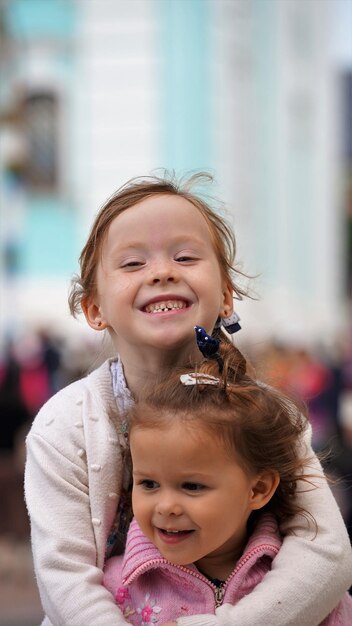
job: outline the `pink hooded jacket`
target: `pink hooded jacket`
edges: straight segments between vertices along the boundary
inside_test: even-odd
[[[154,545],[144,536],[135,520],[131,522],[124,555],[110,558],[105,565],[104,585],[114,596],[126,620],[135,626],[153,626],[158,622],[162,624],[187,615],[215,614],[217,608],[225,603],[233,605],[254,589],[270,569],[272,561],[280,549],[282,541],[275,518],[271,514],[265,513],[260,518],[237,565],[223,587],[217,587],[198,571],[194,565],[180,566],[172,564],[163,557]],[[321,624],[321,626],[352,626],[352,598],[346,593],[338,606]]]

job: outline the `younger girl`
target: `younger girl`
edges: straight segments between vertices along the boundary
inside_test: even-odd
[[[113,549],[122,551],[128,526],[129,466],[125,459],[126,437],[125,411],[139,396],[140,390],[160,376],[168,377],[177,366],[196,365],[200,355],[194,341],[193,327],[199,323],[210,335],[220,319],[228,318],[233,310],[233,295],[241,296],[243,292],[237,285],[237,273],[233,270],[235,253],[234,238],[223,220],[199,197],[167,180],[148,179],[133,181],[115,194],[98,214],[80,258],[82,272],[74,283],[70,297],[71,312],[82,309],[89,325],[98,331],[107,330],[117,354],[86,377],[61,390],[46,403],[36,418],[27,440],[27,461],[25,481],[26,500],[31,520],[33,556],[38,585],[46,618],[43,624],[57,626],[113,626],[126,623],[110,593],[102,586],[104,562]],[[319,530],[313,541],[300,516],[294,516],[280,526],[286,536],[275,562],[275,567],[255,591],[255,601],[244,599],[231,610],[232,622],[246,626],[262,626],[263,622],[274,626],[318,624],[335,606],[351,582],[352,562],[347,532],[331,492],[324,481],[318,497],[314,491],[296,494],[296,504],[314,514]],[[178,623],[186,626],[189,618],[181,615]]]
[[[312,489],[314,477],[308,481],[309,459],[299,454],[299,444],[308,426],[307,420],[294,405],[278,392],[264,386],[246,374],[246,362],[240,352],[230,345],[221,349],[224,373],[220,375],[217,363],[206,361],[198,365],[196,373],[186,369],[181,376],[175,373],[167,380],[149,391],[147,396],[132,409],[130,417],[130,445],[133,468],[133,484],[132,499],[135,518],[129,529],[125,554],[108,560],[105,570],[104,583],[113,594],[126,619],[136,626],[148,626],[174,619],[181,615],[197,615],[193,624],[199,624],[199,614],[214,613],[213,620],[203,614],[207,624],[230,623],[232,606],[252,592],[274,565],[282,544],[278,523],[297,514],[305,516],[308,528],[313,521],[307,512],[297,510],[294,497],[296,490]],[[349,626],[352,622],[352,599],[347,592],[338,606],[324,621],[324,625]],[[305,617],[308,623],[315,623],[312,614]]]

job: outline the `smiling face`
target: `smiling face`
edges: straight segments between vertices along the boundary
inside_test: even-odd
[[[224,314],[224,306],[229,314],[232,310],[232,292],[222,276],[208,225],[198,209],[184,197],[163,194],[149,197],[120,214],[112,221],[102,248],[101,258],[97,271],[97,293],[84,305],[84,311],[90,326],[109,329],[121,358],[142,357],[146,349],[163,351],[186,350],[188,356],[195,352],[194,329],[195,324],[201,325],[211,332],[218,316]]]
[[[133,427],[130,439],[133,468],[133,493],[132,498],[134,514],[144,534],[154,543],[165,558],[177,565],[195,563],[202,572],[210,576],[224,579],[229,575],[242,552],[246,539],[246,524],[251,511],[265,505],[268,495],[265,480],[244,470],[240,462],[226,451],[223,445],[196,420],[193,424],[186,424],[173,415],[164,427]]]

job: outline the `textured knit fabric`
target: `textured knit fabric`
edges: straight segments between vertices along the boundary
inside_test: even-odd
[[[234,605],[245,596],[251,593],[271,568],[272,561],[281,548],[281,540],[275,518],[269,513],[262,515],[245,549],[234,570],[220,590],[198,571],[194,565],[183,566],[173,565],[163,557],[155,546],[143,534],[135,520],[131,524],[128,536],[125,555],[109,559],[105,567],[104,584],[114,596],[118,605],[128,621],[135,626],[150,626],[176,620],[180,615],[197,615],[207,613],[216,613],[218,605]],[[352,598],[346,593],[339,605],[323,622],[321,626],[352,626]]]
[[[124,437],[119,435],[122,423],[113,394],[109,360],[87,377],[70,385],[51,398],[36,417],[27,440],[27,459],[25,479],[26,500],[31,520],[32,541],[34,565],[43,608],[48,617],[44,621],[45,626],[80,626],[84,625],[104,626],[126,624],[110,595],[102,586],[102,575],[107,539],[119,501],[122,474]]]
[[[109,360],[87,377],[63,389],[47,402],[36,417],[27,440],[27,461],[25,479],[26,499],[31,521],[34,564],[43,607],[47,617],[45,626],[115,626],[126,623],[111,595],[102,585],[104,559],[107,541],[118,505],[122,478],[124,437],[121,433],[122,423],[113,393]],[[228,610],[222,605],[215,615],[181,617],[178,621],[183,626],[223,626],[237,624],[244,626],[317,626],[337,603],[352,581],[352,561],[349,539],[336,503],[325,481],[321,481],[320,488],[297,495],[297,503],[313,513],[320,531],[313,540],[300,516],[293,518],[283,530],[288,533],[270,571],[250,595]],[[312,470],[315,474],[321,468],[316,460]]]

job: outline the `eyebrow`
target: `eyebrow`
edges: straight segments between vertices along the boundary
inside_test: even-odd
[[[189,472],[182,474],[181,472],[177,479],[184,481],[189,481],[193,482],[199,480],[209,480],[213,478],[215,474],[200,473],[202,472]],[[149,471],[143,471],[133,470],[133,476],[137,477],[142,476],[146,477],[147,476],[152,476],[155,472],[155,470]]]
[[[206,245],[203,239],[196,236],[190,238],[188,234],[187,235],[174,238],[171,243],[176,246],[178,245],[191,246],[193,245],[204,246]],[[126,251],[132,249],[140,249],[145,247],[145,242],[137,241],[130,241],[121,245],[118,244],[113,246],[113,251],[117,247],[119,251]]]

